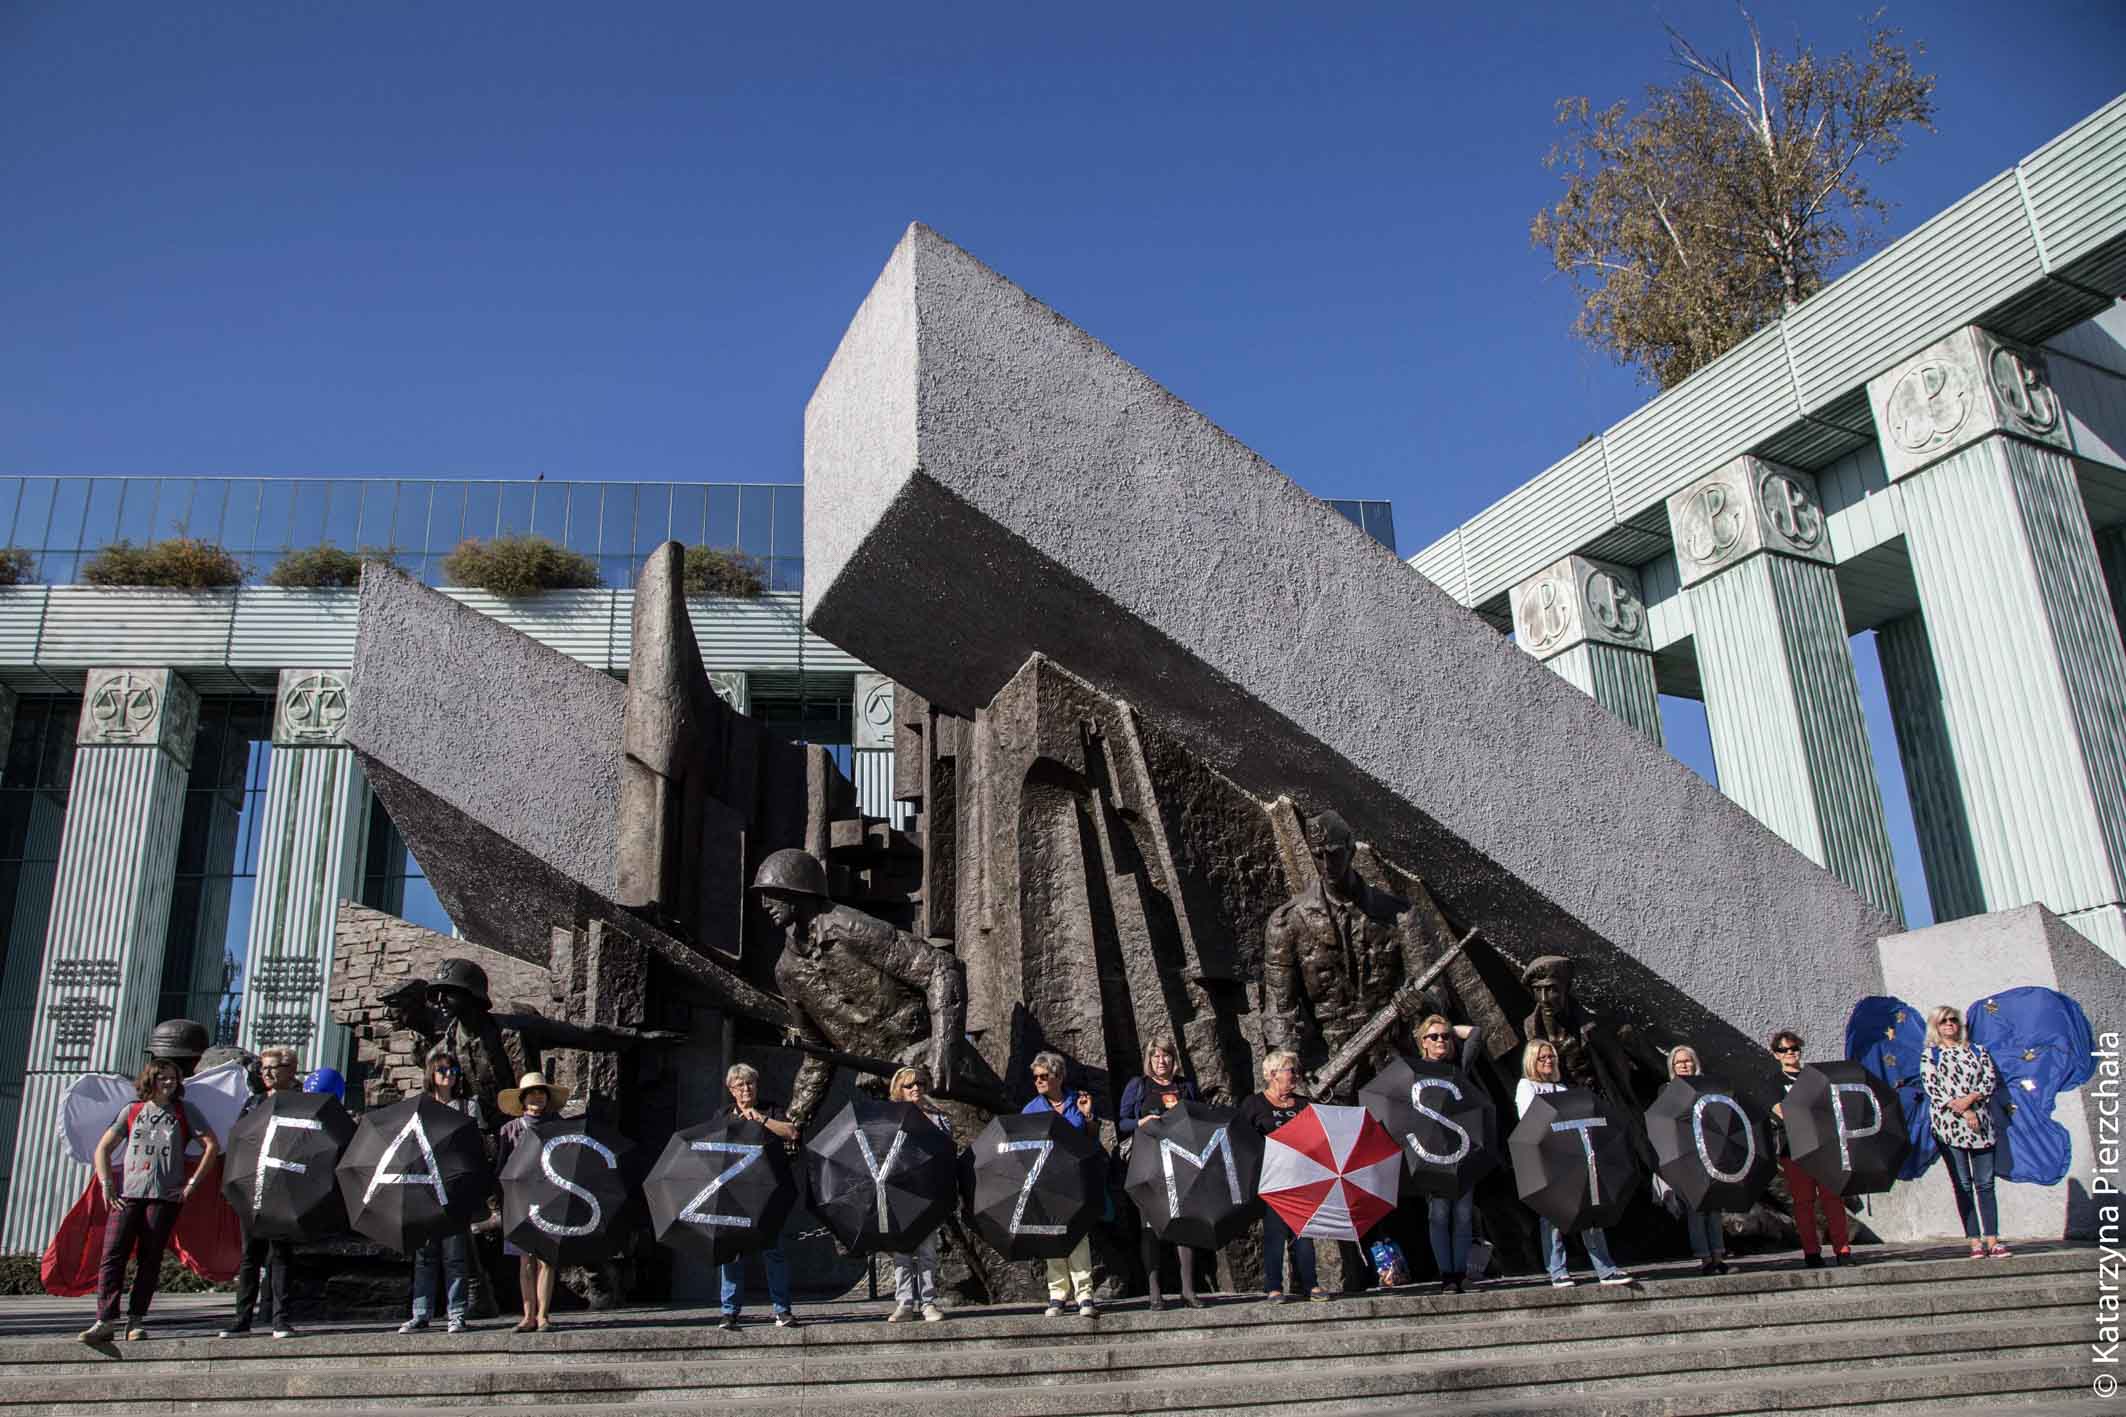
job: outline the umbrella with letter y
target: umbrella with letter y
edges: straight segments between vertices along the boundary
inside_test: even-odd
[[[1312,1103],[1285,1125],[1266,1136],[1260,1183],[1261,1198],[1298,1236],[1357,1241],[1395,1209],[1400,1185],[1401,1151],[1392,1136],[1365,1108]]]
[[[802,1158],[813,1212],[847,1250],[854,1254],[910,1252],[951,1216],[959,1200],[957,1152],[950,1138],[909,1102],[851,1102],[804,1144]]]

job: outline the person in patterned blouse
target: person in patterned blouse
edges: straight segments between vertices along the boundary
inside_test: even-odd
[[[1960,1012],[1945,1004],[1930,1012],[1926,1046],[1922,1055],[1922,1080],[1929,1099],[1932,1128],[1949,1168],[1958,1209],[1971,1247],[1971,1258],[2006,1257],[2011,1251],[1999,1241],[1995,1185],[1995,1133],[1987,1102],[2000,1084],[1998,1069],[1984,1046],[1969,1042]]]

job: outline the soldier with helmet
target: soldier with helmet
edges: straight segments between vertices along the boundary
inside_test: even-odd
[[[771,853],[762,863],[752,884],[766,913],[786,934],[786,946],[775,967],[776,983],[793,1016],[792,1033],[819,1048],[864,1054],[885,1051],[900,1062],[926,1064],[943,1093],[950,1086],[965,1019],[964,974],[957,957],[873,916],[830,900],[825,866],[805,850],[790,848]],[[788,1116],[801,1129],[822,1100],[832,1079],[833,1062],[809,1053],[796,1076]]]
[[[198,1070],[202,1058],[211,1044],[211,1033],[205,1025],[191,1019],[177,1018],[159,1022],[150,1033],[145,1051],[150,1060],[170,1063],[177,1067],[181,1077],[188,1077]]]

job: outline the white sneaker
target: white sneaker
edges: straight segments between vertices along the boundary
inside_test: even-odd
[[[430,1321],[424,1317],[415,1317],[402,1324],[397,1331],[400,1335],[408,1335],[427,1330],[430,1326]]]
[[[1046,1308],[1044,1312],[1044,1317],[1056,1317],[1062,1315],[1064,1311],[1063,1306],[1057,1302],[1051,1302]]]
[[[294,1330],[290,1327],[282,1325],[274,1328],[271,1335],[276,1339],[286,1339],[296,1336]]]
[[[1627,1272],[1619,1271],[1600,1279],[1599,1283],[1603,1286],[1609,1287],[1628,1286],[1635,1282],[1632,1276]]]
[[[466,1320],[461,1316],[452,1316],[448,1319],[446,1331],[450,1334],[464,1334],[467,1330]]]
[[[907,1303],[899,1303],[887,1317],[887,1323],[899,1323],[912,1320],[915,1316],[915,1309]]]
[[[1551,1280],[1552,1287],[1559,1289],[1574,1287],[1576,1282],[1569,1276],[1558,1276]]]
[[[923,1319],[930,1322],[941,1321],[945,1318],[945,1314],[935,1302],[928,1302],[923,1305],[922,1310]]]
[[[796,1321],[792,1312],[787,1310],[774,1312],[774,1325],[778,1328],[785,1328],[793,1326]]]
[[[116,1326],[112,1321],[97,1320],[77,1336],[79,1341],[85,1343],[111,1342],[117,1331]]]
[[[1094,1318],[1099,1316],[1099,1311],[1096,1305],[1089,1301],[1080,1303],[1078,1310],[1080,1316],[1086,1318]]]

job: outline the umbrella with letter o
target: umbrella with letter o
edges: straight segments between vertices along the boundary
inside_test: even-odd
[[[1628,1118],[1589,1089],[1570,1088],[1537,1095],[1510,1135],[1507,1146],[1520,1199],[1564,1233],[1610,1225],[1623,1218],[1645,1173],[1631,1137]]]
[[[959,1197],[957,1154],[951,1139],[910,1103],[857,1101],[848,1104],[804,1144],[802,1159],[812,1210],[849,1253],[908,1253],[954,1213]]]
[[[721,1264],[778,1242],[798,1199],[797,1180],[784,1142],[757,1123],[738,1117],[725,1117],[675,1133],[647,1177],[644,1190],[657,1241],[708,1263]]]
[[[981,1237],[1008,1259],[1046,1259],[1067,1257],[1103,1213],[1107,1171],[1107,1154],[1088,1133],[1045,1106],[1041,1112],[997,1115],[970,1145],[971,1194],[968,1217]]]
[[[478,1125],[465,1113],[420,1096],[364,1113],[335,1171],[351,1229],[386,1247],[409,1253],[434,1237],[461,1230],[486,1213],[494,1185]]]
[[[1395,1060],[1360,1091],[1358,1100],[1402,1146],[1406,1183],[1417,1192],[1451,1201],[1467,1193],[1501,1161],[1496,1108],[1485,1085],[1449,1064]]]
[[[250,1237],[308,1241],[348,1229],[346,1206],[334,1170],[356,1131],[356,1123],[332,1095],[288,1090],[268,1093],[229,1130],[223,1167],[222,1192]]]
[[[1697,1213],[1748,1210],[1769,1184],[1775,1171],[1775,1158],[1763,1120],[1749,1112],[1731,1088],[1706,1076],[1696,1075],[1671,1078],[1644,1113],[1646,1130],[1655,1154],[1657,1174]]]
[[[1857,1062],[1838,1060],[1805,1066],[1780,1104],[1793,1162],[1840,1197],[1889,1191],[1911,1146],[1903,1109],[1896,1089]]]
[[[1380,1122],[1362,1107],[1312,1103],[1266,1138],[1260,1182],[1261,1199],[1299,1236],[1356,1241],[1395,1208],[1400,1185],[1401,1149]]]
[[[1220,1248],[1243,1233],[1258,1213],[1264,1140],[1252,1127],[1237,1124],[1234,1109],[1184,1102],[1139,1123],[1131,1149],[1124,1189],[1162,1241],[1210,1249]]]
[[[500,1170],[503,1234],[515,1247],[556,1265],[593,1265],[613,1256],[622,1233],[621,1221],[633,1193],[621,1157],[634,1149],[632,1141],[602,1122],[573,1118],[529,1121]]]

